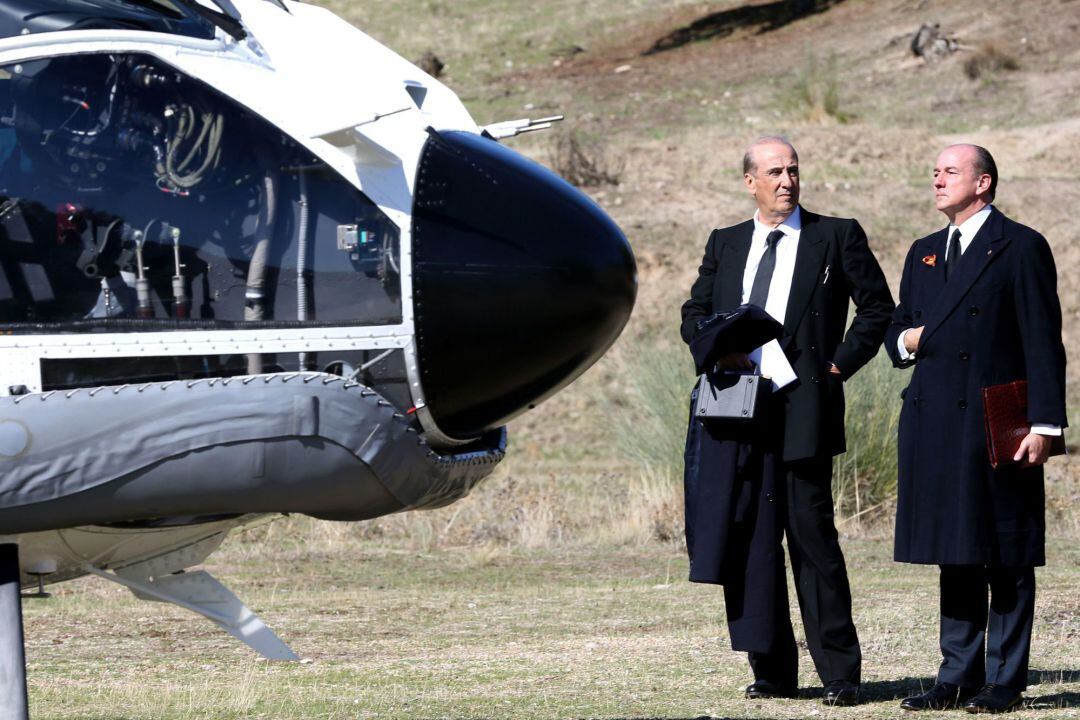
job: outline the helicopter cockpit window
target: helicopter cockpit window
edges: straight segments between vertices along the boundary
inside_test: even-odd
[[[215,90],[150,57],[131,54],[96,54],[58,57],[0,68],[0,330],[22,333],[326,326],[395,324],[401,321],[398,228],[360,191],[287,135]]]
[[[200,16],[183,3],[170,0],[4,0],[0,5],[0,38],[36,33],[90,29],[115,29],[160,32],[204,39],[215,38],[216,27],[207,19]]]

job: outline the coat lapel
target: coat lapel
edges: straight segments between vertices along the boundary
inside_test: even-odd
[[[784,333],[787,338],[793,336],[809,305],[812,294],[819,280],[827,246],[823,241],[825,238],[819,230],[816,215],[805,210],[801,210],[802,224],[792,281],[785,313]]]
[[[1003,236],[1002,214],[993,207],[990,215],[963,255],[956,275],[945,282],[936,303],[929,313],[920,341],[922,345],[939,328],[944,321],[956,308],[988,266],[1001,255],[1001,251],[1008,243],[1008,239]],[[939,257],[945,258],[944,242],[942,240]]]
[[[752,221],[735,227],[732,232],[728,233],[721,251],[719,261],[721,280],[721,302],[720,307],[727,310],[733,309],[742,304],[743,277],[751,242],[754,225]]]

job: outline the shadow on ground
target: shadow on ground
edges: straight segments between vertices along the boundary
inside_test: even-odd
[[[1057,708],[1080,707],[1080,692],[1064,692],[1048,695],[1038,695],[1038,685],[1080,682],[1080,670],[1036,670],[1029,672],[1028,680],[1029,684],[1025,706],[1032,709],[1052,709]]]
[[[691,43],[729,36],[738,29],[756,28],[759,34],[776,30],[792,22],[808,16],[826,11],[844,0],[778,0],[760,5],[747,5],[708,14],[688,25],[676,29],[659,39],[642,54],[649,55],[675,49]]]
[[[1032,685],[1064,683],[1080,682],[1080,670],[1031,670],[1028,675],[1028,684]]]

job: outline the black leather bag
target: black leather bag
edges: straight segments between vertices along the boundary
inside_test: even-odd
[[[700,420],[721,420],[750,421],[761,417],[761,411],[772,384],[770,380],[756,373],[744,374],[718,372],[701,374],[695,392],[694,417]]]

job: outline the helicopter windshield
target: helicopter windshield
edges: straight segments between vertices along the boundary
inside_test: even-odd
[[[0,5],[0,38],[19,36],[23,34],[88,29],[126,29],[167,33],[202,39],[215,38],[215,26],[211,11],[199,12],[179,0],[5,0]]]
[[[0,68],[0,333],[59,333],[400,324],[399,230],[374,203],[327,165],[275,127],[212,88],[148,56],[133,54],[97,54],[57,57]]]

